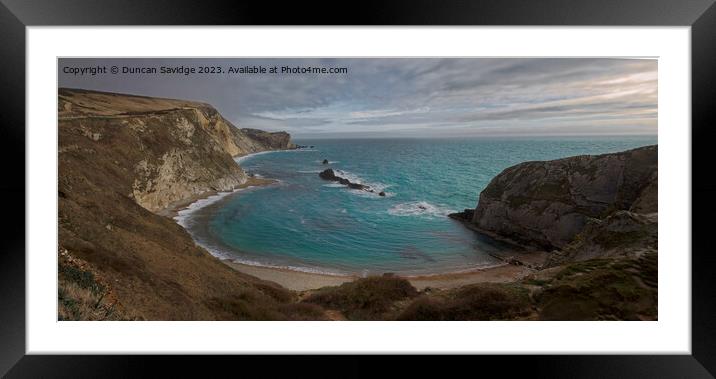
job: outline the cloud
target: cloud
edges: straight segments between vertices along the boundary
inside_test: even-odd
[[[79,77],[58,72],[61,86],[197,100],[210,103],[237,126],[289,131],[295,135],[354,134],[429,136],[452,135],[482,135],[486,133],[523,133],[532,135],[543,133],[590,134],[657,133],[657,61],[652,59],[562,58],[372,58],[183,59],[60,59],[60,65],[184,65],[342,67],[348,68],[348,74],[327,74],[152,76],[139,77],[116,75]]]

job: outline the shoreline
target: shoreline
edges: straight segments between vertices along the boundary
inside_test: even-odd
[[[156,212],[156,214],[173,219],[178,216],[179,212],[188,208],[193,204],[201,200],[207,199],[220,193],[227,193],[227,194],[251,187],[257,187],[270,185],[278,182],[278,180],[258,177],[248,177],[247,181],[230,191],[209,191],[189,197],[189,198],[171,203],[166,207]],[[283,151],[287,151],[300,150],[297,148],[290,148],[292,149],[269,150],[251,153],[239,156],[233,156],[232,159],[237,165],[241,166],[241,162],[254,156],[264,154]]]
[[[230,191],[208,191],[177,202],[172,203],[165,208],[157,212],[155,214],[173,219],[178,216],[180,211],[186,210],[199,201],[204,200],[222,193],[230,194],[238,191],[252,187],[259,187],[266,186],[277,183],[278,180],[265,178],[249,177],[246,182],[236,187]]]
[[[503,283],[517,281],[534,272],[535,270],[523,265],[516,265],[505,263],[500,265],[474,268],[463,271],[410,276],[394,275],[408,280],[418,291],[426,288],[437,289],[449,289],[477,283]],[[357,275],[335,275],[307,272],[282,268],[250,265],[236,262],[230,259],[220,259],[223,263],[238,271],[258,278],[276,283],[288,289],[296,291],[308,291],[330,286],[338,286],[344,283],[353,281],[362,278]]]

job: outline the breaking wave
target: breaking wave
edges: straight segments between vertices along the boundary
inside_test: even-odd
[[[348,180],[352,183],[362,184],[370,187],[370,189],[374,190],[376,194],[382,191],[388,195],[388,191],[384,191],[391,186],[389,185],[378,182],[374,182],[368,181],[357,175],[353,173],[346,171],[338,169],[334,169],[337,176],[344,178]],[[358,192],[367,192],[365,191],[355,191]]]
[[[401,203],[391,207],[388,211],[389,215],[406,217],[408,216],[423,217],[427,217],[431,218],[436,217],[445,217],[449,214],[454,212],[454,210],[441,206],[436,205],[423,201],[416,201],[412,202]]]

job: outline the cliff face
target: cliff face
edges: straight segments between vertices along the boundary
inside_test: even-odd
[[[131,186],[120,190],[146,209],[155,212],[165,208],[176,202],[201,196],[214,191],[228,191],[244,183],[248,178],[231,157],[260,151],[293,148],[288,133],[272,133],[256,131],[248,133],[236,128],[209,105],[202,103],[85,91],[61,89],[59,95],[60,156],[81,155],[85,157],[93,156],[100,161],[91,163],[106,166],[93,168],[92,172],[111,172],[115,175],[131,178]]]
[[[291,149],[296,148],[295,144],[291,143],[289,134],[285,132],[268,132],[255,129],[244,128],[239,131],[244,135],[247,136],[250,141],[256,141],[260,149],[266,150],[263,146],[273,149]],[[251,148],[251,146],[246,146],[247,150]]]
[[[200,103],[74,90],[59,90],[59,172],[58,193],[60,300],[60,317],[71,319],[124,319],[128,318],[174,320],[215,319],[284,319],[289,317],[280,308],[295,295],[277,285],[242,274],[228,267],[196,245],[186,231],[172,220],[154,213],[175,202],[185,200],[213,191],[231,190],[247,180],[246,175],[233,159],[232,155],[284,147],[278,143],[269,146],[263,141],[253,139],[230,124],[210,106]],[[288,135],[281,140],[288,146]]]
[[[579,156],[544,162],[527,162],[508,168],[494,178],[481,194],[471,221],[479,230],[526,245],[546,249],[563,249],[592,221],[604,219],[618,210],[647,214],[657,212],[658,179],[657,174],[657,146],[649,146],[623,152],[593,156]]]

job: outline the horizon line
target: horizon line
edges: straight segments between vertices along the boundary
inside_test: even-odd
[[[346,136],[322,134],[312,135],[294,135],[290,132],[284,131],[290,135],[292,139],[300,140],[301,139],[445,139],[468,138],[474,139],[483,138],[528,138],[551,137],[644,137],[658,137],[658,133],[602,133],[548,134],[493,134],[471,135],[435,136],[427,136],[393,135],[387,136],[378,134],[372,135],[361,135],[363,136],[350,135],[354,132],[346,132]]]

